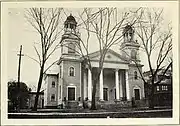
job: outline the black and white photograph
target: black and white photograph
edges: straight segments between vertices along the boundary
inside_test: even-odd
[[[179,26],[178,21],[178,1],[171,2],[165,1],[158,2],[134,1],[95,2],[91,1],[85,2],[75,1],[67,2],[12,2],[2,2],[1,12],[2,16],[1,27],[1,31],[2,53],[1,58],[2,62],[1,101],[1,111],[3,124],[46,124],[97,124],[113,124],[113,121],[116,125],[133,124],[177,124],[179,119],[179,73],[178,30]],[[58,121],[51,121],[53,119]],[[90,120],[97,120],[93,122]]]

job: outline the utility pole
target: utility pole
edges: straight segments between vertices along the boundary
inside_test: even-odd
[[[20,53],[16,55],[20,56],[19,57],[19,61],[18,72],[18,84],[20,84],[20,74],[21,62],[21,56],[24,56],[24,54],[22,54],[22,44],[20,47]]]
[[[20,100],[21,96],[20,87],[20,75],[21,61],[21,56],[25,56],[22,54],[22,44],[20,47],[20,53],[16,55],[20,56],[19,57],[18,70],[18,93],[19,91],[17,99],[18,101],[18,111],[20,108]]]

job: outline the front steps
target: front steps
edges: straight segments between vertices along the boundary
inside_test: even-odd
[[[70,109],[71,108],[82,108],[83,107],[81,102],[73,101],[67,101],[66,106],[66,108]]]
[[[144,100],[137,100],[136,102],[135,100],[134,107],[132,101],[96,101],[96,105],[97,109],[118,109],[122,108],[135,107],[142,107],[147,106],[146,101]],[[91,101],[84,101],[84,103],[79,101],[67,101],[62,104],[64,105],[58,108],[63,108],[72,109],[76,108],[74,109],[90,108],[91,106]]]

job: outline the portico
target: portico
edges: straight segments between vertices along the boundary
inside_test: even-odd
[[[110,100],[115,101],[113,100],[120,101],[123,97],[126,98],[128,99],[126,100],[130,100],[130,94],[128,79],[128,65],[123,63],[121,64],[114,62],[115,63],[109,62],[104,62],[103,68],[101,71],[99,79],[99,85],[98,83],[97,88],[96,97],[101,101],[103,101],[107,99],[108,102]],[[87,96],[89,100],[92,100],[92,82],[93,76],[92,78],[93,71],[91,74],[91,70],[90,72],[89,68],[87,74],[88,72],[87,84],[88,88],[87,92],[88,96]],[[92,63],[93,69],[96,69],[97,67],[97,62],[95,61],[93,62]],[[123,89],[127,90],[126,91],[125,90],[123,94]]]

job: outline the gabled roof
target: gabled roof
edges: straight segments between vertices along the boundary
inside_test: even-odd
[[[118,53],[110,49],[109,49],[106,54],[104,62],[117,62],[121,63],[119,62],[124,63],[128,63],[128,60],[124,57]],[[96,52],[91,53],[90,52],[89,57],[91,61],[99,61],[100,55],[100,51],[96,51]]]
[[[171,76],[172,74],[172,70],[170,68],[166,71],[165,75],[167,76]],[[166,69],[158,69],[157,75],[163,75],[163,74],[165,70]],[[143,72],[143,75],[146,76],[150,76],[151,75],[151,71],[150,70],[148,71]],[[157,69],[153,69],[153,72],[157,71],[155,70]]]
[[[172,84],[172,79],[164,79],[166,80],[162,80],[159,84],[165,84],[169,85]]]
[[[57,76],[59,73],[59,66],[56,64],[55,64],[51,66],[46,72],[44,76],[44,80],[45,79],[47,75]]]

